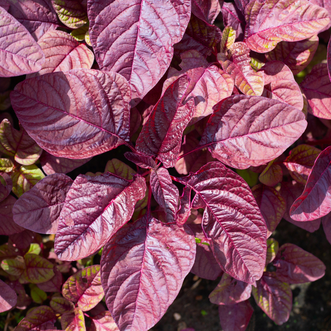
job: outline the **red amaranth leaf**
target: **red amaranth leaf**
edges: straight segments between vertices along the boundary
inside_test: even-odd
[[[243,10],[240,9],[240,7],[235,5],[236,4],[224,2],[222,6],[222,15],[224,24],[226,27],[230,27],[234,30],[236,34],[236,38],[239,42],[243,40],[243,32],[245,23],[245,19],[243,15]],[[235,3],[237,4],[236,0]]]
[[[22,125],[28,133],[41,147],[55,156],[79,159],[87,158],[114,149],[129,139],[130,122],[129,115],[130,88],[125,79],[118,74],[89,69],[74,69],[67,72],[56,72],[25,80],[17,85],[11,95],[12,105]]]
[[[283,178],[283,172],[281,166],[278,164],[274,164],[274,160],[268,163],[268,164],[259,176],[259,180],[262,184],[273,187],[274,186],[281,182]]]
[[[136,164],[137,166],[148,169],[152,169],[156,168],[156,164],[154,160],[150,157],[145,155],[139,154],[137,153],[127,152],[123,154],[128,160]]]
[[[134,176],[137,173],[132,168],[123,162],[115,158],[109,161],[108,161],[105,167],[105,173],[108,172],[125,179],[128,180],[132,180]]]
[[[330,194],[331,190],[330,181],[331,169],[330,165],[331,161],[331,147],[328,147],[322,151],[317,158],[312,169],[303,192],[294,202],[290,210],[290,217],[297,221],[310,221],[315,220],[326,215],[331,211]]]
[[[203,231],[209,240],[211,248],[216,259],[224,271],[236,279],[252,284],[262,276],[265,262],[266,250],[266,225],[249,187],[243,179],[238,175],[218,162],[210,162],[201,168],[196,174],[192,175],[186,185],[187,188],[191,188],[196,194],[193,200],[193,205],[195,201],[199,209],[201,201],[206,205],[203,216],[202,223]]]
[[[243,302],[232,305],[220,305],[218,308],[220,321],[223,331],[245,331],[253,314],[254,310],[248,300]]]
[[[75,308],[73,312],[68,312],[64,313],[61,317],[61,326],[64,330],[71,331],[86,331],[85,320],[83,311],[78,308]]]
[[[263,1],[257,0],[253,0],[245,7],[245,16],[247,24],[245,31],[245,41],[251,50],[261,53],[266,53],[275,48],[278,42],[283,41],[288,41],[293,42],[303,40],[311,37],[317,34],[322,30],[331,22],[327,11],[320,7],[312,4],[304,0],[269,0]]]
[[[266,262],[266,266],[274,260],[278,252],[279,248],[279,243],[273,238],[269,238],[267,241],[267,253]]]
[[[281,61],[291,69],[293,74],[295,75],[304,70],[313,58],[318,47],[319,43],[319,39],[317,35],[315,35],[310,38],[301,41],[293,42],[289,42],[283,41],[278,43],[276,47],[270,52],[266,54],[266,58],[271,61]]]
[[[316,117],[327,119],[331,119],[331,84],[326,63],[321,63],[314,66],[309,74],[308,74],[300,85],[307,99],[309,106],[308,111],[312,113]]]
[[[251,291],[252,285],[239,281],[233,278],[226,273],[224,273],[219,283],[215,289],[211,292],[209,296],[209,300],[213,303],[219,305],[232,305],[249,299],[251,295]]]
[[[81,68],[86,69],[90,69],[94,61],[94,54],[84,43],[80,43],[69,34],[63,31],[57,30],[53,30],[45,33],[38,43],[45,55],[45,60],[40,71],[33,76],[35,76],[58,71],[68,71],[72,69],[77,69]]]
[[[92,324],[89,330],[87,331],[119,331],[119,330],[116,324],[109,311],[104,311],[99,314],[92,317],[90,316],[91,321],[92,319]]]
[[[23,320],[21,320],[16,329],[21,331],[38,330],[46,330],[50,328],[44,328],[44,324],[53,323],[53,329],[55,328],[54,324],[57,318],[54,312],[50,307],[46,306],[42,306],[36,307],[29,311],[29,312]]]
[[[47,281],[42,283],[38,283],[37,286],[42,290],[46,292],[60,292],[63,284],[63,277],[61,272],[59,271],[58,266],[54,266],[53,271],[54,271],[54,275],[51,279]]]
[[[255,300],[257,304],[267,315],[270,318],[278,325],[281,325],[286,322],[289,318],[290,313],[292,306],[292,292],[289,284],[283,282],[278,279],[275,273],[266,272],[261,279],[257,283],[257,287],[252,287],[252,293]]]
[[[112,316],[121,330],[147,330],[156,324],[166,311],[179,292],[184,279],[189,272],[194,262],[195,252],[195,241],[191,231],[187,228],[178,227],[174,224],[168,225],[148,216],[142,218],[133,224],[127,225],[118,231],[104,248],[101,261],[101,273],[102,283],[105,290],[106,302]],[[162,289],[162,293],[156,289]]]
[[[4,173],[0,173],[0,203],[7,198],[10,193],[12,189],[12,182],[11,178],[8,174]]]
[[[200,142],[200,146],[208,147],[214,157],[231,167],[241,169],[245,169],[251,166],[256,166],[264,164],[274,159],[280,155],[301,136],[307,125],[304,114],[298,109],[277,100],[273,100],[262,97],[238,95],[234,95],[217,104],[214,108],[214,114],[210,117]]]
[[[40,47],[33,38],[24,26],[20,23],[4,9],[0,6],[0,14],[1,18],[0,27],[0,34],[1,38],[0,47],[0,53],[1,57],[0,64],[0,77],[10,77],[23,75],[39,71],[45,58],[43,53]]]
[[[136,202],[144,197],[146,189],[145,179],[140,176],[136,177],[132,180],[126,180],[114,175],[108,173],[93,177],[83,175],[79,175],[75,180],[67,194],[64,206],[61,212],[59,222],[57,234],[55,240],[55,253],[63,260],[68,260],[72,261],[86,257],[92,254],[102,247],[116,231],[129,221],[133,213]]]
[[[73,180],[69,177],[63,174],[54,174],[46,177],[40,181],[30,190],[22,195],[13,208],[13,218],[16,224],[35,232],[47,234],[56,234],[60,213],[64,204],[66,195],[69,190]]]
[[[23,230],[25,229],[16,224],[13,220],[13,214],[12,210],[14,205],[17,200],[17,199],[10,195],[7,198],[0,202],[0,216],[1,220],[0,225],[0,235],[5,235],[7,236],[25,231]]]
[[[331,17],[331,3],[327,0],[307,0],[310,2],[323,8],[325,8],[328,12],[330,19]],[[331,21],[328,26],[326,26],[325,30],[329,29],[331,25]]]
[[[66,312],[69,312],[74,309],[74,304],[61,296],[59,293],[55,293],[50,301],[50,306],[56,313],[63,314]]]
[[[95,53],[96,59],[101,69],[121,73],[128,81],[131,86],[133,99],[142,99],[156,84],[161,78],[169,67],[173,54],[173,45],[181,40],[190,18],[191,0],[163,0],[159,1],[151,0],[146,1],[140,0],[129,1],[117,0],[88,0],[88,16],[90,23],[90,39]]]
[[[208,23],[212,24],[220,12],[221,10],[221,6],[219,0],[193,0],[192,3],[192,13],[197,17],[202,20],[203,20]]]
[[[83,311],[88,311],[95,307],[102,299],[104,295],[104,291],[101,284],[100,271],[100,265],[94,265],[83,269],[68,278],[67,281],[63,284],[62,291],[64,298],[70,301]]]
[[[272,263],[277,268],[276,273],[278,279],[284,282],[291,284],[297,284],[311,282],[319,279],[324,276],[326,267],[322,261],[310,253],[297,246],[293,244],[288,243],[283,245],[279,248],[278,253],[275,259]]]
[[[0,311],[1,313],[7,311],[11,309],[16,305],[17,301],[17,296],[15,292],[11,287],[1,280],[0,281]]]
[[[189,81],[188,77],[184,75],[175,80],[166,90],[158,102],[154,107],[147,121],[143,127],[136,143],[136,148],[138,151],[157,158],[163,163],[164,167],[169,168],[174,166],[181,147],[182,133],[192,118],[194,109],[194,102],[192,98],[185,103],[185,99],[190,91]]]

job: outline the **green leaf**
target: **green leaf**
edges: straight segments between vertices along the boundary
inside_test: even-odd
[[[69,34],[78,41],[83,41],[85,38],[86,33],[88,33],[89,28],[89,24],[85,24],[85,25],[77,29],[74,30]]]
[[[0,172],[3,172],[8,173],[13,171],[15,165],[14,164],[10,159],[6,158],[0,158]]]
[[[32,245],[31,243],[28,251],[26,254],[32,254],[39,255],[41,251],[40,245],[36,243],[32,243]]]
[[[132,180],[134,175],[137,173],[133,170],[133,169],[123,162],[115,158],[107,162],[105,169],[105,173],[108,172],[112,173],[125,179]]]
[[[25,264],[24,260],[22,256],[18,256],[15,258],[4,259],[1,263],[1,268],[9,274],[13,276],[19,277],[24,271],[26,267]]]
[[[29,284],[29,285],[31,292],[30,292],[32,300],[37,303],[40,304],[42,304],[47,298],[47,294],[42,290],[37,287],[37,285],[33,284]]]
[[[259,174],[249,169],[242,170],[240,169],[236,169],[236,171],[247,183],[250,187],[251,187],[255,186],[258,182]]]

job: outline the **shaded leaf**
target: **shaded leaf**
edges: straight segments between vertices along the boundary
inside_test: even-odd
[[[85,69],[74,69],[67,72],[59,72],[47,74],[26,80],[16,85],[15,90],[11,93],[12,105],[22,125],[28,133],[41,147],[55,156],[78,159],[87,158],[115,148],[124,143],[129,137],[130,114],[129,110],[130,90],[126,80],[118,74],[112,73],[106,73],[99,70]]]
[[[4,158],[0,158],[0,172],[9,173],[13,171],[15,167],[15,165],[11,159]]]
[[[4,259],[1,263],[1,268],[9,274],[16,277],[17,280],[21,275],[26,267],[25,264],[24,260],[22,256],[18,256],[15,258]]]
[[[133,224],[128,225],[120,229],[104,248],[101,261],[102,282],[106,297],[106,302],[111,314],[120,329],[147,330],[159,321],[179,292],[184,279],[190,270],[194,262],[195,252],[195,240],[188,228],[183,229],[173,224],[167,225],[147,216],[142,218]],[[162,289],[162,296],[158,294],[157,289]]]
[[[267,241],[267,253],[266,262],[266,266],[274,260],[277,254],[279,249],[279,245],[278,241],[277,241],[273,238],[269,238]]]
[[[39,289],[37,285],[33,284],[29,284],[30,290],[30,294],[33,301],[38,304],[41,304],[47,299],[47,295],[43,290]]]
[[[51,279],[47,281],[42,283],[38,283],[37,286],[42,290],[46,292],[60,292],[63,284],[63,277],[61,272],[59,271],[60,267],[61,266],[54,266],[53,271],[54,271],[54,275]]]
[[[124,153],[124,155],[128,160],[134,163],[138,166],[143,168],[150,169],[156,168],[156,164],[154,160],[151,157],[135,153],[129,152]]]
[[[55,293],[52,297],[52,298],[50,301],[50,306],[56,313],[63,314],[66,312],[69,312],[74,309],[74,304],[61,296],[62,295],[56,294]]]
[[[281,167],[278,163],[274,164],[274,160],[268,163],[268,164],[259,176],[259,180],[262,184],[273,187],[274,186],[282,181],[283,177],[283,172]]]
[[[323,230],[324,230],[326,237],[329,243],[331,243],[331,224],[329,215],[325,216],[322,219]]]
[[[21,232],[25,229],[17,225],[13,220],[13,214],[12,210],[15,203],[17,201],[13,196],[9,195],[7,198],[0,202],[0,216],[1,220],[0,225],[0,235],[10,235]]]
[[[93,177],[83,175],[79,175],[75,180],[66,196],[65,204],[61,212],[59,222],[57,234],[55,240],[55,253],[63,260],[68,260],[72,261],[86,257],[92,254],[102,247],[116,231],[129,221],[133,213],[136,202],[144,197],[146,188],[145,179],[139,176],[129,181],[108,173]]]
[[[73,312],[67,312],[62,315],[61,320],[61,327],[67,331],[86,331],[85,320],[83,311],[78,308],[75,308]]]
[[[192,3],[192,13],[197,17],[200,19],[212,24],[220,12],[221,10],[221,6],[219,0],[193,0]]]
[[[108,172],[120,177],[121,177],[127,180],[131,180],[135,177],[133,176],[137,173],[133,169],[123,162],[115,158],[109,161],[108,161],[105,167],[105,172]]]
[[[119,331],[119,330],[116,324],[109,311],[104,311],[97,315],[92,317],[90,317],[92,321],[93,322],[91,328],[87,331]]]
[[[311,37],[321,31],[331,22],[327,11],[320,7],[312,4],[307,1],[297,0],[267,0],[265,1],[253,0],[245,7],[245,16],[247,24],[245,31],[245,41],[251,50],[261,53],[265,53],[270,51],[275,48],[278,42],[283,41],[289,41],[293,42],[303,40]]]
[[[15,223],[25,228],[39,233],[52,234],[56,234],[60,214],[65,200],[66,195],[70,188],[73,181],[71,178],[63,174],[55,174],[45,177],[40,181],[30,190],[22,195],[13,208],[13,216]]]
[[[239,7],[232,3],[230,3],[224,2],[222,6],[222,14],[224,25],[227,27],[231,27],[235,32],[237,39],[241,41],[243,40],[243,36],[245,23],[245,19],[243,13],[244,11],[239,9]],[[237,3],[236,0],[235,3]]]
[[[9,310],[15,306],[17,302],[17,296],[14,290],[4,282],[1,279],[0,281],[0,311],[1,313]]]
[[[214,114],[210,117],[200,142],[201,147],[208,146],[213,156],[231,167],[243,169],[264,164],[274,159],[280,155],[301,136],[307,125],[304,114],[298,109],[283,103],[277,100],[273,100],[261,97],[238,95],[234,95],[217,104],[214,108]]]
[[[128,81],[131,86],[133,99],[141,99],[153,88],[163,75],[169,66],[173,55],[173,45],[181,40],[190,18],[191,6],[191,0],[157,1],[153,0],[145,1],[140,0],[128,1],[97,0],[88,2],[88,16],[90,23],[90,39],[95,53],[96,59],[101,69],[121,73]]]
[[[10,242],[16,247],[22,251],[27,251],[35,238],[36,234],[33,232],[29,230],[25,230],[23,231],[9,236]]]

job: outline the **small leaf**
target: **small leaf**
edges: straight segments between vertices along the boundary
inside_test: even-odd
[[[117,325],[112,317],[109,311],[105,311],[93,317],[90,316],[91,319],[93,323],[90,330],[88,331],[119,331]]]
[[[13,171],[15,167],[15,165],[12,161],[11,159],[4,158],[0,158],[0,172],[9,173]]]
[[[0,216],[1,220],[0,225],[0,235],[7,235],[7,236],[25,231],[23,230],[25,229],[16,224],[13,220],[13,214],[12,210],[14,205],[17,200],[13,196],[9,195],[7,198],[0,202]]]
[[[0,311],[1,313],[7,311],[11,309],[16,305],[17,301],[17,296],[14,290],[1,280],[0,281]]]
[[[265,169],[262,172],[259,177],[259,180],[262,184],[273,187],[274,186],[281,182],[283,178],[283,172],[281,166],[278,164],[274,164],[275,159],[274,161],[269,162]]]
[[[73,312],[68,312],[64,313],[61,317],[61,327],[67,331],[86,331],[85,320],[83,311],[78,308],[75,308]]]
[[[269,238],[267,241],[267,253],[266,262],[266,266],[274,260],[278,252],[279,248],[279,243],[273,238]]]
[[[43,291],[36,286],[38,285],[33,284],[29,284],[29,285],[31,292],[30,292],[32,300],[36,303],[38,304],[42,304],[47,298],[47,294]]]
[[[61,272],[59,271],[61,267],[59,264],[58,266],[54,266],[53,271],[54,271],[54,275],[51,279],[47,281],[42,283],[38,283],[37,286],[42,290],[46,292],[60,292],[63,284],[63,277]],[[69,270],[64,270],[64,273],[70,271],[70,267]]]
[[[68,278],[66,282],[63,284],[62,291],[64,298],[70,301],[83,311],[87,311],[93,308],[103,299],[104,293],[101,283],[100,272],[100,265],[94,265],[83,269]]]
[[[32,243],[32,245],[31,243],[28,251],[26,254],[32,254],[39,255],[41,251],[41,249],[40,245],[36,243]]]
[[[56,313],[63,314],[66,312],[69,312],[73,310],[74,308],[74,307],[73,303],[64,298],[60,295],[58,294],[54,294],[50,302],[50,306]]]
[[[115,158],[109,161],[108,161],[105,167],[105,173],[108,172],[127,180],[132,180],[134,176],[137,173],[133,169],[123,162]]]
[[[16,258],[4,259],[1,263],[1,268],[9,274],[18,278],[22,274],[26,267],[25,264],[24,260],[22,256],[17,256]]]
[[[218,0],[193,0],[192,3],[192,12],[196,17],[200,18],[200,19],[212,24],[220,12],[221,10],[221,6]]]

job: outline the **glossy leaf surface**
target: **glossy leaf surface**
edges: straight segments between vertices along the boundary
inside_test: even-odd
[[[46,177],[40,181],[30,190],[22,195],[13,208],[13,216],[15,223],[27,229],[40,233],[51,234],[51,233],[55,234],[57,230],[59,216],[63,206],[67,192],[68,192],[73,181],[71,178],[63,174],[54,174]]]
[[[28,133],[41,147],[55,156],[79,159],[90,157],[111,150],[124,143],[129,137],[129,112],[130,90],[126,80],[117,74],[85,69],[77,69],[67,72],[57,72],[25,80],[16,86],[11,95],[13,107],[21,123]]]
[[[231,167],[242,169],[267,163],[281,154],[302,135],[305,129],[307,124],[303,113],[298,109],[278,101],[260,97],[238,95],[234,95],[218,103],[214,109],[214,114],[210,117],[199,145],[208,147],[214,157]]]
[[[147,94],[161,78],[170,64],[173,54],[173,45],[181,40],[190,18],[191,0],[174,0],[170,1],[140,0],[128,1],[116,0],[98,1],[88,1],[88,16],[90,23],[90,39],[95,53],[96,59],[101,69],[120,73],[128,80],[132,88],[132,99],[141,98]]]
[[[261,53],[265,53],[270,51],[275,48],[278,42],[283,41],[288,41],[293,42],[303,40],[311,37],[321,31],[331,22],[327,11],[320,7],[312,4],[304,0],[269,0],[263,1],[257,0],[253,0],[245,7],[245,17],[247,23],[245,33],[245,41],[251,50]]]
[[[60,0],[52,0],[53,6],[60,20],[64,24],[69,28],[76,29],[86,24],[88,20],[86,11],[83,6],[80,0],[68,0],[64,1]]]
[[[63,260],[76,260],[89,256],[103,246],[116,231],[129,221],[133,213],[136,202],[144,197],[146,188],[145,179],[139,176],[134,178],[132,181],[126,180],[108,173],[93,177],[83,175],[79,175],[75,180],[67,194],[64,206],[61,212],[59,222],[57,234],[55,241],[55,253]]]
[[[190,270],[194,262],[195,252],[195,241],[192,232],[174,225],[166,225],[153,218],[144,217],[133,224],[120,229],[104,248],[101,261],[101,272],[102,282],[106,297],[106,302],[112,316],[121,330],[129,329],[146,330],[152,327],[162,316],[178,294],[184,279]],[[162,290],[162,297],[157,293]]]

